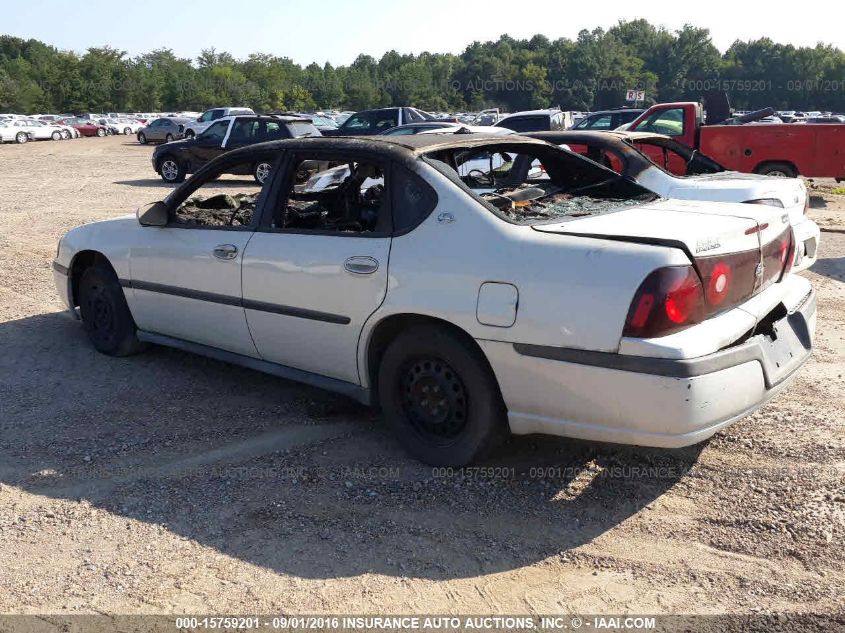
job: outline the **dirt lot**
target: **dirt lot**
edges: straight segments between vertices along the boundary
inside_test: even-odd
[[[654,613],[843,612],[845,608],[845,277],[845,197],[823,192],[812,215],[824,228],[820,261],[809,275],[818,290],[820,315],[816,354],[794,384],[763,409],[705,444],[679,451],[646,450],[546,438],[515,439],[485,465],[507,467],[509,476],[444,476],[405,457],[377,415],[337,396],[231,366],[159,347],[133,358],[115,359],[97,354],[56,300],[50,267],[60,235],[74,226],[123,214],[168,193],[149,165],[150,148],[116,137],[0,146],[0,612],[30,613],[327,612],[390,613]]]

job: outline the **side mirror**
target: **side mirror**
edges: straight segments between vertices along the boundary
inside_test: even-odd
[[[163,201],[159,201],[140,207],[137,211],[137,218],[140,225],[145,226],[166,226],[168,222],[168,215],[167,206]]]

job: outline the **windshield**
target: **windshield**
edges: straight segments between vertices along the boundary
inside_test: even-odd
[[[437,167],[454,177],[499,217],[511,223],[532,225],[600,214],[655,200],[658,195],[588,160],[565,150],[549,146],[528,144],[514,145],[503,143],[473,148],[453,148],[428,154],[426,158]]]

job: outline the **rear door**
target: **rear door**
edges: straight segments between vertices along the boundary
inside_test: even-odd
[[[391,241],[390,201],[384,193],[384,162],[361,152],[346,152],[342,155],[319,152],[302,152],[290,158],[276,201],[267,208],[261,225],[247,247],[243,264],[243,288],[247,322],[261,357],[272,362],[356,384],[360,382],[357,363],[358,340],[364,323],[383,301],[387,290],[388,263]],[[303,193],[300,186],[311,174],[315,165],[329,160],[352,167],[350,177],[317,192]]]

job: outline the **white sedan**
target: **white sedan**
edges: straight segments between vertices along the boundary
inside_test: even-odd
[[[32,139],[31,135],[25,130],[15,125],[15,119],[4,119],[6,118],[0,120],[0,143],[14,142],[20,144],[26,143]]]
[[[407,451],[426,463],[455,466],[471,462],[509,434],[540,433],[659,447],[681,447],[699,442],[750,413],[786,386],[810,355],[816,320],[816,298],[808,279],[791,274],[793,232],[780,211],[767,206],[668,200],[585,158],[538,140],[473,134],[359,138],[310,138],[277,141],[243,147],[214,159],[162,201],[140,208],[138,214],[77,227],[62,238],[53,267],[58,293],[101,353],[117,356],[133,354],[149,343],[170,346],[343,393],[368,404],[379,404]],[[250,192],[205,195],[217,177],[260,161],[273,165],[267,180]],[[299,186],[315,163],[326,160],[347,164],[349,178],[320,192],[303,192]],[[484,160],[494,169],[463,168]],[[361,188],[368,178],[383,181]]]
[[[817,261],[820,232],[819,226],[808,217],[809,197],[803,180],[799,178],[783,178],[730,171],[713,160],[665,135],[641,132],[595,132],[574,130],[559,132],[542,132],[527,134],[532,137],[563,145],[611,168],[641,185],[665,197],[692,200],[724,202],[738,202],[773,206],[787,215],[796,237],[794,271],[806,270]]]
[[[126,118],[110,118],[106,117],[96,119],[96,122],[109,128],[112,134],[116,134],[133,135],[138,133],[145,125],[133,120]]]
[[[16,119],[8,124],[19,131],[28,134],[30,139],[35,140],[61,140],[65,137],[60,127],[31,119]]]

